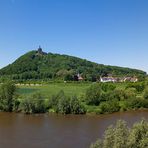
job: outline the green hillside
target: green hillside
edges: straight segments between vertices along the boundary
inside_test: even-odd
[[[85,80],[94,81],[100,77],[109,74],[111,74],[115,76],[143,76],[147,74],[143,71],[134,69],[118,67],[114,66],[108,66],[101,64],[94,63],[87,60],[71,56],[49,53],[48,54],[43,52],[41,48],[37,50],[31,51],[27,53],[19,58],[13,63],[5,67],[0,70],[0,74],[1,78],[4,77],[9,77],[13,79],[21,80],[38,79],[53,79],[76,80],[75,76],[79,73]]]

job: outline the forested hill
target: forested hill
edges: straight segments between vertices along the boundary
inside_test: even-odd
[[[87,61],[87,60],[71,56],[65,55],[56,54],[48,53],[43,52],[41,48],[40,48],[36,51],[31,51],[27,53],[19,58],[13,63],[5,67],[0,70],[0,74],[1,78],[4,77],[10,77],[14,79],[25,79],[23,80],[32,79],[57,79],[74,80],[75,76],[75,75],[80,74],[86,80],[94,81],[101,76],[108,75],[106,74],[111,74],[115,76],[134,76],[145,75],[147,74],[143,71],[134,69],[118,67],[114,66],[107,66],[102,64],[98,64],[93,62]]]

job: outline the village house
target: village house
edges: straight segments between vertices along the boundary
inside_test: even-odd
[[[127,81],[132,82],[137,82],[138,80],[138,78],[134,77],[125,77],[124,80],[125,83]]]
[[[109,82],[117,82],[117,79],[112,77],[100,77],[100,82],[104,82],[102,83]]]
[[[137,82],[138,80],[138,78],[136,77],[125,77],[121,78],[117,77],[100,77],[100,82],[104,82],[102,83],[109,82]]]
[[[82,76],[79,74],[77,74],[78,81],[80,81],[84,80]]]

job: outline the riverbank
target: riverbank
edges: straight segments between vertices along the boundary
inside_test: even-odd
[[[49,112],[53,112],[61,114],[81,114],[92,113],[101,114],[112,113],[122,111],[135,110],[143,108],[148,108],[148,90],[147,83],[142,82],[134,83],[126,83],[121,86],[116,84],[110,83],[94,83],[90,85],[82,84],[54,84],[47,86],[38,86],[38,89],[33,87],[25,88],[27,90],[26,94],[22,94],[22,87],[17,88],[13,82],[7,82],[2,84],[0,88],[0,110],[8,112],[22,112],[28,114],[44,113]],[[61,87],[64,90],[60,90]],[[49,90],[53,93],[48,92]],[[85,88],[82,87],[85,86]]]

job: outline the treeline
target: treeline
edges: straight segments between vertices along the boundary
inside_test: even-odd
[[[62,91],[61,91],[55,95],[54,95],[50,98],[46,99],[39,93],[32,94],[24,97],[20,96],[16,93],[16,87],[12,82],[8,82],[3,84],[0,86],[0,111],[13,112],[11,111],[18,112],[23,112],[27,114],[37,113],[54,112],[64,114],[84,114],[86,113],[86,109],[84,105],[77,96],[74,96],[70,97],[66,96],[64,92]]]
[[[97,140],[94,144],[91,144],[90,148],[147,148],[148,146],[148,122],[147,122],[144,120],[143,120],[140,122],[135,123],[131,128],[128,127],[126,122],[121,120],[119,120],[116,124],[115,126],[109,126],[105,132],[104,135],[103,139],[101,139]]]
[[[57,80],[74,81],[78,81],[77,73],[78,74],[79,73],[83,77],[84,81],[96,81],[100,79],[100,76],[106,76],[107,74],[111,74],[117,76],[137,76],[141,78],[145,77],[146,73],[142,71],[128,68],[125,68],[113,66],[106,66],[102,64],[99,64],[75,57],[64,55],[54,54],[50,53],[46,55],[41,55],[37,54],[37,51],[31,51],[17,59],[15,62],[0,70],[0,78],[3,79],[10,77],[8,78],[15,80],[53,80]]]
[[[144,108],[148,108],[148,89],[147,84],[146,84],[142,82],[137,82],[139,83],[129,83],[124,87],[126,88],[119,88],[121,87],[116,85],[108,83],[98,83],[94,84],[86,91],[85,100],[88,107],[88,109],[91,104],[92,108],[91,112],[93,111],[99,114],[102,113],[111,113],[120,111],[124,111],[134,109]]]
[[[95,83],[90,86],[86,91],[86,93],[80,96],[68,96],[62,91],[56,94],[51,97],[46,98],[46,100],[42,93],[41,95],[39,92],[26,96],[22,96],[16,93],[16,86],[10,81],[6,83],[5,83],[0,86],[0,111],[4,111],[13,112],[11,111],[19,112],[23,112],[28,114],[33,113],[37,113],[54,112],[64,114],[80,114],[91,113],[93,112],[98,114],[111,113],[121,111],[125,111],[133,109],[148,108],[148,89],[147,84],[143,82],[133,83],[127,83],[125,87],[124,88],[119,85],[111,83]]]

